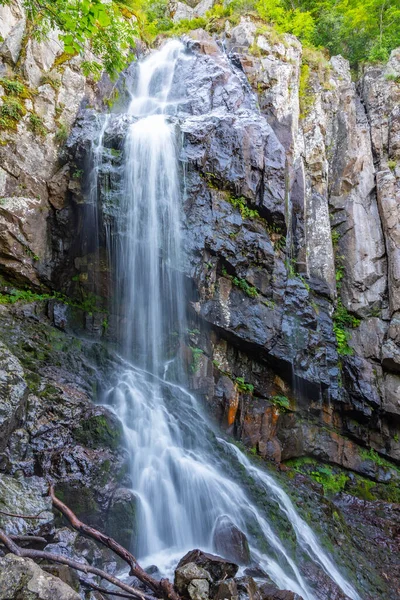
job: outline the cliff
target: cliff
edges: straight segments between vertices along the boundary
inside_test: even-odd
[[[213,36],[199,29],[182,38],[197,60],[187,69],[183,63],[177,75],[176,95],[183,86],[189,92],[175,119],[182,133],[180,155],[184,180],[183,223],[190,325],[182,352],[186,358],[191,386],[222,429],[263,459],[277,464],[307,499],[304,508],[331,524],[338,510],[342,522],[332,526],[332,537],[365,550],[365,563],[359,565],[361,582],[378,597],[397,593],[399,581],[395,572],[393,531],[398,521],[400,436],[400,52],[394,50],[387,65],[365,66],[355,82],[346,60],[305,49],[294,36],[280,34],[247,16],[236,25],[225,19]],[[87,520],[126,541],[133,532],[121,531],[120,521],[135,514],[120,427],[110,410],[92,404],[112,376],[117,359],[103,342],[115,343],[119,315],[107,312],[112,293],[105,234],[88,226],[113,223],[121,181],[120,162],[124,127],[118,114],[135,67],[131,66],[114,87],[105,76],[98,84],[82,75],[81,58],[67,58],[55,31],[43,42],[33,40],[18,1],[0,8],[0,97],[0,380],[1,484],[9,489],[24,488],[38,511],[48,502],[43,479],[51,477],[62,496]],[[100,175],[107,188],[100,190],[97,214],[84,176],[93,166],[93,146],[98,138],[99,121],[110,97],[118,100],[104,131],[107,150]],[[28,529],[37,534],[54,527],[52,512],[46,524]],[[393,571],[390,581],[385,581],[382,553]],[[368,568],[371,563],[379,573],[376,581]],[[54,543],[64,542],[58,531]]]

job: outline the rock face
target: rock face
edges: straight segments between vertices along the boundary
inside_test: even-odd
[[[367,66],[356,85],[352,80],[348,63],[340,57],[324,58],[303,48],[294,36],[277,34],[248,16],[236,23],[227,20],[213,36],[199,29],[182,38],[191,61],[180,62],[173,86],[176,101],[186,96],[173,120],[180,132],[179,150],[185,182],[183,227],[188,294],[189,331],[181,349],[186,358],[192,391],[202,398],[219,425],[260,457],[280,464],[304,458],[346,469],[359,485],[348,476],[347,484],[369,503],[366,529],[357,534],[363,509],[347,496],[338,500],[335,508],[321,501],[321,485],[309,493],[322,502],[321,521],[340,510],[359,543],[374,563],[382,569],[381,551],[395,555],[396,545],[380,542],[395,530],[398,517],[384,502],[396,502],[400,459],[400,87],[400,53],[395,50],[386,66]],[[43,42],[27,37],[25,16],[18,1],[0,7],[0,74],[4,79],[17,75],[25,81],[19,120],[0,130],[0,485],[2,506],[28,512],[46,510],[43,523],[0,518],[8,532],[55,535],[49,549],[77,556],[76,541],[53,524],[45,481],[52,480],[60,497],[84,519],[128,545],[137,525],[120,424],[108,409],[95,405],[118,360],[97,343],[101,338],[114,341],[116,316],[105,311],[112,291],[103,224],[111,225],[118,207],[123,142],[129,120],[113,113],[105,126],[102,189],[88,195],[83,176],[95,165],[91,147],[104,123],[102,98],[110,86],[104,78],[98,86],[83,76],[78,58],[65,61],[56,30]],[[214,531],[214,548],[228,559],[226,563],[197,551],[184,558],[177,571],[177,585],[191,600],[202,600],[215,592],[218,598],[287,598],[270,589],[254,591],[251,581],[234,581],[236,564],[249,564],[247,539],[232,523],[221,518]],[[173,20],[204,15],[213,1],[170,3]],[[384,569],[379,584],[367,580],[376,597],[395,597],[398,578],[386,583]],[[134,64],[118,83],[121,103],[126,95],[124,83],[136,75]],[[383,503],[377,507],[368,485],[376,485]],[[0,105],[7,101],[6,89],[1,85]],[[337,534],[338,546],[351,542]],[[92,547],[81,550],[100,559]],[[95,341],[84,341],[75,335],[82,333]]]

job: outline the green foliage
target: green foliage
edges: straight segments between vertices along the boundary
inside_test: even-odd
[[[60,87],[61,86],[61,82],[58,78],[48,73],[41,76],[40,85],[46,85],[46,84],[50,85],[53,89],[57,91]]]
[[[29,120],[28,127],[32,132],[40,136],[45,136],[48,132],[45,126],[44,125],[43,121],[37,114],[33,113],[32,112],[29,116]]]
[[[271,402],[282,410],[287,410],[290,408],[290,404],[289,400],[286,396],[282,395],[275,395],[270,398]]]
[[[350,314],[344,306],[339,297],[333,317],[333,329],[336,337],[338,349],[338,354],[342,356],[351,355],[354,353],[353,349],[348,345],[351,338],[351,334],[348,330],[348,328],[354,328],[358,327],[361,321],[355,316]]]
[[[259,219],[261,218],[258,211],[254,209],[251,209],[248,207],[246,199],[243,197],[236,197],[228,196],[227,198],[228,202],[236,208],[238,208],[243,219]]]
[[[311,13],[298,7],[293,7],[292,3],[286,2],[279,0],[259,0],[256,5],[257,12],[265,20],[274,24],[279,33],[289,33],[294,35],[304,42],[311,43],[314,34],[315,26],[315,22]]]
[[[134,38],[137,33],[137,26],[134,19],[134,12],[125,6],[123,2],[102,0],[21,0],[31,24],[31,35],[38,39],[45,39],[51,28],[58,28],[61,33],[60,37],[64,43],[64,54],[68,59],[75,55],[83,53],[88,42],[97,60],[92,68],[96,71],[98,63],[102,63],[105,69],[111,77],[115,77],[117,73],[123,69],[131,58],[131,49],[134,45]],[[0,0],[0,5],[8,4],[8,0]]]
[[[17,125],[20,120],[26,113],[26,109],[17,98],[11,97],[5,97],[3,103],[0,108],[0,129],[16,129]]]
[[[201,357],[204,353],[202,349],[195,347],[189,346],[191,347],[189,347],[192,353],[192,361],[190,366],[190,370],[192,374],[196,374],[199,369],[201,361]]]
[[[393,464],[379,455],[374,449],[371,448],[367,449],[361,449],[360,453],[360,457],[364,460],[368,460],[373,462],[377,465],[384,468],[392,469],[400,473],[400,468],[396,465]]]
[[[231,280],[234,286],[238,287],[243,291],[250,297],[254,298],[258,296],[258,292],[256,288],[248,284],[248,282],[244,279],[239,278],[235,276],[230,276],[224,266],[221,271],[223,276]]]
[[[325,494],[328,495],[332,495],[343,491],[350,480],[349,476],[343,470],[334,468],[329,465],[319,463],[313,459],[307,457],[303,457],[288,461],[288,466],[292,467],[297,472],[307,475],[322,486]]]
[[[396,168],[397,164],[398,163],[394,160],[389,160],[388,163],[388,167],[392,170],[394,170]]]
[[[337,248],[339,241],[340,237],[340,233],[336,230],[332,230],[331,232],[332,242],[334,248]],[[337,278],[337,273],[336,276]]]
[[[0,84],[4,89],[7,95],[17,96],[21,96],[25,90],[25,86],[19,81],[15,79],[4,78],[0,78]]]
[[[26,303],[45,300],[49,299],[53,297],[49,294],[41,294],[34,292],[30,290],[23,290],[13,289],[7,294],[0,294],[0,304],[14,304],[17,302],[26,302]]]
[[[258,292],[256,288],[254,286],[250,286],[247,282],[246,280],[235,277],[232,277],[232,282],[235,286],[240,288],[243,291],[250,297],[254,298],[258,296]]]
[[[400,45],[400,3],[389,0],[295,0],[259,0],[257,7],[259,14],[264,18],[274,24],[278,31],[292,33],[298,37],[306,45],[312,45],[316,47],[325,47],[331,55],[341,54],[348,58],[353,65],[366,60],[373,61],[384,61],[388,58],[390,51]]]
[[[60,123],[56,132],[55,137],[56,141],[61,144],[62,143],[64,143],[67,139],[69,134],[68,129],[66,125],[62,123]]]
[[[254,390],[254,385],[250,384],[251,383],[246,383],[243,377],[237,377],[235,380],[236,385],[239,390],[245,393],[248,393],[253,394]]]

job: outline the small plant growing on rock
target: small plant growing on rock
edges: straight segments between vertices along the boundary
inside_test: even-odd
[[[201,357],[203,354],[203,350],[199,348],[190,346],[190,349],[192,353],[192,361],[190,366],[190,370],[192,374],[196,374],[199,369],[200,365]]]
[[[276,395],[270,398],[271,402],[282,410],[287,410],[290,408],[290,404],[289,400],[286,396],[282,395]]]
[[[65,142],[67,140],[68,136],[68,129],[66,125],[62,123],[61,123],[58,128],[56,132],[55,137],[56,141],[61,144]]]
[[[233,285],[240,288],[243,291],[250,297],[254,298],[258,296],[258,294],[257,290],[254,286],[250,286],[247,282],[246,280],[237,278],[238,277],[233,277],[232,280]]]
[[[29,116],[29,120],[28,127],[32,132],[40,136],[45,136],[48,132],[45,126],[44,125],[43,121],[37,114],[33,113],[32,112]]]
[[[26,109],[17,98],[10,97],[5,99],[3,104],[0,108],[0,129],[16,129],[17,124],[20,120],[26,113]]]
[[[61,84],[61,82],[57,77],[53,75],[48,73],[43,75],[40,81],[40,85],[49,85],[56,91],[60,88]]]
[[[392,74],[387,74],[385,77],[386,80],[389,81],[391,81],[400,84],[400,75]]]
[[[250,384],[251,383],[246,383],[243,377],[237,377],[235,380],[236,385],[239,390],[243,392],[253,394],[254,390],[254,385]]]
[[[4,88],[6,95],[18,96],[22,95],[25,91],[25,87],[22,83],[15,79],[1,78],[0,81],[0,85]]]
[[[332,242],[334,248],[337,248],[340,238],[340,233],[336,230],[332,230],[331,234]]]

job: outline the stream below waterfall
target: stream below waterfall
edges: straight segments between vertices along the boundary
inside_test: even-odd
[[[179,61],[189,61],[193,58],[180,41],[173,40],[138,63],[131,101],[126,113],[127,127],[123,157],[123,189],[114,231],[108,235],[109,245],[108,252],[115,276],[115,313],[124,315],[119,333],[126,365],[116,377],[116,383],[104,395],[102,401],[121,419],[130,456],[131,477],[137,502],[137,534],[131,546],[142,566],[157,565],[161,572],[170,577],[178,561],[187,551],[197,548],[214,552],[216,531],[225,523],[240,529],[249,541],[252,564],[258,565],[282,589],[292,590],[306,600],[321,598],[302,572],[302,562],[311,560],[333,580],[350,599],[359,600],[359,596],[321,545],[312,530],[299,515],[288,495],[266,471],[252,464],[236,446],[218,436],[193,395],[186,390],[184,375],[178,365],[179,357],[169,361],[168,336],[173,332],[179,341],[186,332],[186,304],[182,268],[184,256],[181,231],[182,207],[182,168],[178,159],[179,120],[176,116],[177,106],[185,101],[172,92],[175,68]],[[282,519],[290,527],[297,545],[295,553],[288,539],[278,533],[240,478],[245,471],[247,480],[276,505]],[[103,122],[94,151],[94,178],[102,155]],[[92,180],[91,189],[97,188],[97,180]]]

